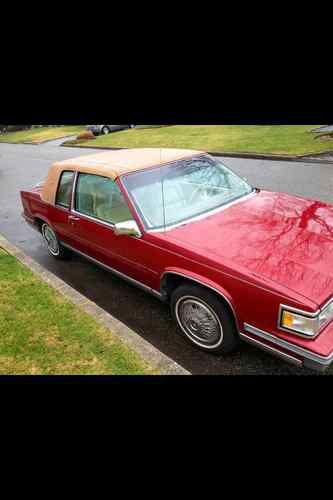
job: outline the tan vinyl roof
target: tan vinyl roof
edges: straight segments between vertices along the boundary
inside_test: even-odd
[[[122,175],[164,164],[181,159],[195,156],[203,153],[202,151],[181,149],[173,149],[143,148],[141,149],[132,149],[116,150],[93,154],[86,155],[79,157],[58,162],[53,165],[50,170],[42,191],[42,196],[43,200],[49,203],[54,204],[59,179],[62,172],[70,170],[99,175],[115,179]]]

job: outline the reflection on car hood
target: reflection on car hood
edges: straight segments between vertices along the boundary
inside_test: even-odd
[[[230,267],[246,269],[253,275],[270,279],[299,293],[318,304],[321,305],[333,295],[333,206],[320,202],[280,193],[261,191],[253,197],[205,219],[176,228],[168,232],[168,237],[186,243],[201,253],[221,264],[226,264]]]

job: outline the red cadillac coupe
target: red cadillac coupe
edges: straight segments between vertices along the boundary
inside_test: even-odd
[[[25,220],[40,232],[50,254],[57,259],[64,259],[72,250],[168,303],[180,330],[195,346],[212,353],[228,353],[236,349],[242,339],[292,363],[316,369],[325,369],[333,360],[333,206],[317,201],[254,188],[216,159],[203,152],[173,149],[134,149],[105,152],[55,163],[50,169],[47,179],[33,189],[21,192]]]

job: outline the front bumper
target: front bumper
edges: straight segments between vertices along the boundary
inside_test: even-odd
[[[303,366],[310,369],[324,371],[333,361],[333,344],[332,347],[332,351],[325,355],[320,354],[316,352],[271,334],[246,323],[244,323],[244,328],[245,332],[240,332],[240,337],[245,341],[271,353],[285,360],[298,366]],[[331,327],[331,331],[333,331],[333,327]]]

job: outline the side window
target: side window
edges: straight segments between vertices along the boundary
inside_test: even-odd
[[[72,192],[74,177],[75,173],[73,172],[66,171],[62,173],[59,184],[56,199],[56,204],[66,208],[70,207]]]
[[[133,218],[126,201],[118,185],[112,179],[90,174],[79,174],[76,191],[75,202],[75,210],[80,213],[99,219],[106,222],[115,224],[121,222],[134,219]]]

